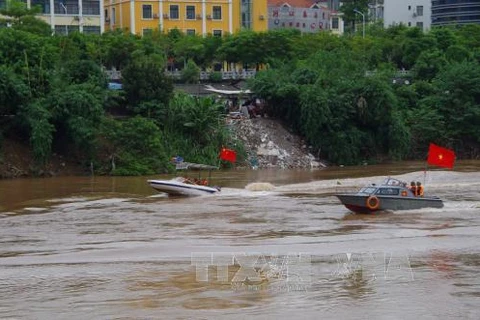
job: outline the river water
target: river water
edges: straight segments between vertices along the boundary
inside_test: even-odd
[[[46,179],[0,180],[0,314],[2,318],[21,319],[197,319],[290,318],[315,319],[480,319],[480,162],[459,162],[454,171],[434,170],[423,171],[423,164],[414,162],[390,165],[323,169],[311,171],[267,170],[247,171],[237,170],[217,172],[212,178],[223,189],[220,194],[191,198],[169,198],[152,190],[146,183],[147,177],[62,177]],[[365,184],[381,181],[387,176],[398,177],[406,181],[416,180],[424,182],[425,192],[444,198],[445,208],[378,213],[373,215],[351,214],[332,194],[352,190]]]

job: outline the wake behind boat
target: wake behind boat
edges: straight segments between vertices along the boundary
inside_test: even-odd
[[[433,196],[416,196],[407,186],[405,182],[392,178],[388,178],[380,185],[373,184],[362,188],[357,193],[352,193],[336,194],[336,196],[346,208],[354,212],[361,213],[370,213],[383,210],[408,210],[426,208],[443,208],[443,202],[440,198]]]
[[[157,191],[166,193],[173,196],[197,196],[216,193],[220,191],[220,187],[216,186],[209,186],[209,179],[202,179],[199,173],[198,178],[194,178],[185,176],[180,177],[176,177],[170,180],[148,180],[149,185]],[[176,170],[185,170],[208,171],[210,176],[211,171],[218,169],[218,167],[181,161],[176,163]]]

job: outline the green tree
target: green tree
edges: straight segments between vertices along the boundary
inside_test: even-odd
[[[212,66],[213,64],[218,62],[220,63],[222,62],[219,56],[218,51],[221,46],[223,41],[222,37],[214,36],[210,34],[203,38],[204,54],[204,59],[201,61],[200,66],[205,69]]]
[[[164,69],[164,65],[160,65],[153,59],[147,56],[142,59],[138,59],[131,62],[122,72],[124,90],[129,108],[136,113],[141,114],[148,117],[158,115],[168,103],[173,94],[173,84],[170,78],[165,75]]]
[[[18,106],[22,105],[28,101],[29,91],[28,87],[22,80],[19,76],[15,74],[13,70],[3,64],[0,68],[0,114],[5,116],[17,114],[18,110]]]
[[[422,52],[418,58],[413,68],[414,73],[416,79],[429,81],[436,77],[438,73],[447,63],[444,52],[437,49],[431,50]]]
[[[456,140],[464,141],[463,143],[480,143],[480,89],[478,85],[480,82],[480,65],[475,62],[464,61],[460,63],[454,63],[448,66],[434,79],[434,83],[437,89],[436,94],[428,98],[425,102],[438,110],[445,120],[445,126],[436,128],[438,132],[442,132],[446,143],[450,143]]]
[[[446,59],[450,62],[458,62],[469,61],[473,60],[473,55],[468,49],[463,46],[459,45],[453,45],[449,47],[448,47],[445,53]]]
[[[181,78],[183,82],[188,83],[198,83],[199,81],[200,73],[200,69],[195,63],[193,60],[188,60],[186,67],[182,70],[181,74]]]
[[[163,141],[164,137],[158,126],[155,124],[154,120],[136,116],[136,117],[123,121],[106,118],[103,119],[97,139],[97,143],[102,151],[104,157],[99,160],[101,164],[101,172],[117,175],[143,175],[152,174],[165,171],[168,158],[165,153]]]
[[[167,137],[169,137],[166,149],[171,155],[180,154],[194,162],[215,164],[221,146],[226,144],[231,145],[241,145],[236,141],[229,141],[229,135],[223,117],[223,105],[215,100],[211,97],[202,98],[189,96],[183,93],[176,93],[170,102],[167,116],[168,120],[163,129]]]
[[[41,12],[41,8],[35,6],[30,9],[27,7],[25,2],[17,0],[7,0],[5,3],[5,7],[0,8],[0,14],[4,16],[0,18],[0,25],[7,26],[15,29],[47,36],[51,34],[52,30],[49,24],[36,17],[35,15]]]
[[[103,51],[102,49],[103,59],[102,57],[103,65],[108,69],[115,68],[118,70],[122,70],[132,61],[132,53],[139,49],[139,37],[128,32],[120,30],[116,30],[114,31],[108,31],[102,35],[102,43]]]
[[[222,58],[229,62],[241,62],[249,66],[255,66],[260,63],[266,62],[266,48],[260,45],[261,41],[261,34],[248,30],[241,30],[239,33],[225,37],[224,41],[218,52]]]
[[[204,60],[205,52],[204,41],[202,37],[194,35],[188,35],[180,38],[173,44],[173,52],[176,58],[176,61],[180,61],[184,63],[185,67],[189,60],[193,61],[197,64],[202,64]]]

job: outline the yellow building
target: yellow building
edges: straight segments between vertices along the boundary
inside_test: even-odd
[[[228,33],[232,34],[242,29],[248,29],[256,31],[266,31],[268,27],[267,17],[268,13],[267,0],[165,0],[151,1],[147,0],[104,0],[105,30],[123,29],[129,31],[133,34],[144,35],[156,30],[167,32],[172,29],[176,28],[187,34],[205,35],[209,34],[220,36]]]

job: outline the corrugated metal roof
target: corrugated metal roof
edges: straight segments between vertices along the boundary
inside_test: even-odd
[[[246,81],[241,81],[234,85],[222,83],[210,84],[206,84],[202,83],[198,84],[175,84],[175,90],[183,91],[189,94],[198,96],[209,95],[215,95],[215,93],[207,89],[214,89],[224,91],[231,91],[246,90]]]

